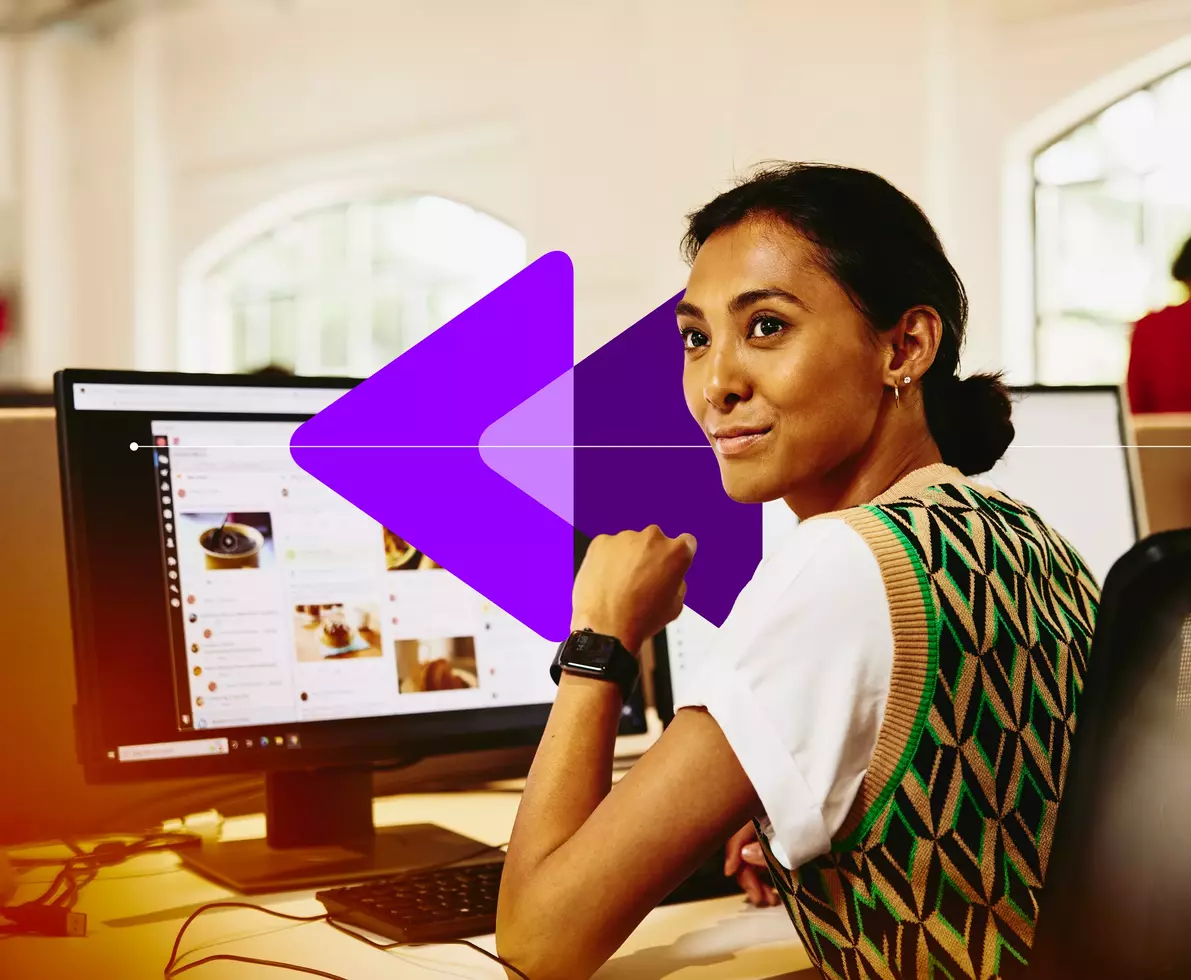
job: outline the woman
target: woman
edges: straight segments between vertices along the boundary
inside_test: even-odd
[[[1098,599],[1097,585],[1075,552],[1029,509],[966,477],[989,470],[1011,442],[1010,402],[997,377],[956,375],[967,313],[965,292],[927,219],[911,201],[874,174],[840,167],[789,165],[763,171],[692,215],[686,240],[692,273],[676,315],[685,353],[686,402],[718,455],[725,490],[739,501],[785,500],[801,521],[741,592],[691,697],[656,744],[610,792],[611,762],[622,693],[615,683],[565,672],[518,814],[502,881],[497,937],[500,954],[532,980],[586,977],[611,955],[652,907],[730,836],[755,826],[774,882],[812,959],[828,977],[997,976],[1002,963],[1027,956]],[[632,652],[677,614],[696,542],[652,529],[595,540],[575,581],[574,628],[617,638]]]
[[[1136,323],[1132,335],[1126,387],[1132,414],[1175,413],[1191,412],[1191,382],[1188,378],[1186,365],[1191,353],[1191,238],[1184,243],[1171,268],[1172,279],[1188,288],[1188,299],[1177,305],[1171,305],[1147,315]]]

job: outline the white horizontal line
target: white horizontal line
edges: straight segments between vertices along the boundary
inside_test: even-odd
[[[460,450],[467,449],[554,450],[563,449],[604,450],[712,449],[711,444],[697,445],[461,445],[294,445],[199,445],[188,444],[166,447],[138,446],[137,449],[158,449],[166,451],[203,450],[269,450],[306,449],[329,450],[406,450],[437,449]],[[1088,444],[1027,444],[1010,446],[1010,450],[1031,449],[1191,449],[1191,445]]]
[[[441,449],[459,450],[520,449],[585,449],[711,449],[710,444],[698,445],[498,445],[299,445],[292,446],[276,445],[192,445],[188,444],[165,447],[141,446],[137,448],[170,451],[198,449],[208,450],[239,449],[262,450],[270,449],[371,450]]]

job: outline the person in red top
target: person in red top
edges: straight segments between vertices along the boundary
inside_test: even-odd
[[[1182,303],[1147,315],[1136,324],[1133,332],[1127,380],[1127,389],[1132,414],[1165,413],[1191,413],[1191,320],[1191,299]],[[1184,245],[1172,267],[1172,277],[1191,288],[1191,238]]]

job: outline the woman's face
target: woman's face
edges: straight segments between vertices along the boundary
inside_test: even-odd
[[[676,314],[686,350],[684,389],[689,410],[703,428],[718,456],[724,488],[733,499],[745,502],[771,501],[824,478],[861,453],[874,432],[882,400],[887,356],[842,287],[817,265],[811,243],[780,221],[759,216],[716,232],[700,248]]]

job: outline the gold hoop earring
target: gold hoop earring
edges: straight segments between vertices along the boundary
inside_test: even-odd
[[[895,382],[894,386],[895,398],[895,406],[900,409],[900,390],[899,386]]]

